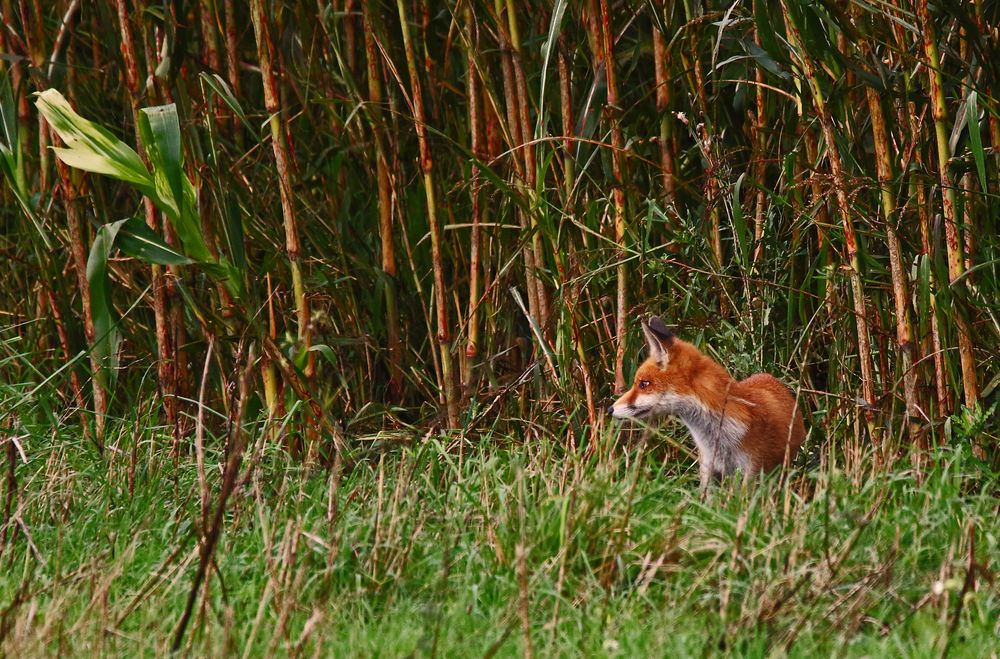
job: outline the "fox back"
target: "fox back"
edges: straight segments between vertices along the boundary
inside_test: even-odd
[[[634,419],[673,415],[679,417],[691,433],[698,450],[701,481],[703,488],[714,477],[722,477],[739,470],[748,476],[777,467],[795,455],[805,438],[805,428],[794,397],[786,386],[769,374],[760,373],[741,381],[734,380],[725,368],[690,344],[676,337],[657,316],[642,324],[650,355],[637,370],[632,388],[617,400],[609,411],[615,418]]]

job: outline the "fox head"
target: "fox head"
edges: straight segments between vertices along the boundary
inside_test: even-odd
[[[684,355],[684,347],[692,347],[676,338],[674,334],[659,318],[655,316],[641,323],[648,347],[648,357],[637,369],[632,388],[617,400],[607,411],[616,418],[633,419],[660,416],[673,413],[676,406],[688,388]]]

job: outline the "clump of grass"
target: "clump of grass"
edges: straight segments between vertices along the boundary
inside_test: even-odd
[[[540,654],[658,655],[715,653],[752,654],[980,654],[996,642],[1000,597],[991,581],[998,549],[994,525],[996,476],[965,447],[939,450],[918,470],[902,462],[879,469],[871,459],[846,467],[829,447],[821,450],[821,463],[745,486],[735,478],[699,500],[693,466],[661,459],[663,439],[673,441],[672,432],[648,433],[640,443],[621,443],[605,428],[598,450],[572,449],[551,440],[524,442],[490,435],[458,455],[438,436],[361,462],[332,488],[327,471],[307,469],[280,450],[258,443],[235,489],[209,573],[197,593],[191,628],[181,647],[194,654],[310,653],[338,648],[356,655],[402,656],[441,653],[520,654],[529,643]],[[145,414],[115,424],[108,440],[112,469],[86,449],[77,429],[22,426],[16,437],[27,459],[16,457],[17,502],[8,520],[0,584],[2,647],[9,655],[166,653],[176,630],[198,560],[201,517],[195,459],[171,457],[169,434]],[[221,486],[221,473],[213,469],[206,475],[213,492]]]

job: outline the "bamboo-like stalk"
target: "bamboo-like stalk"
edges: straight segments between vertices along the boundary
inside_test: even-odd
[[[705,173],[705,203],[709,221],[710,235],[710,243],[716,268],[721,270],[724,258],[721,234],[721,226],[719,206],[721,194],[719,179],[719,160],[716,155],[712,132],[710,132],[710,118],[701,63],[696,50],[692,48],[690,63],[693,71],[696,94],[703,120],[700,125],[700,131],[697,136],[702,153],[707,165]]]
[[[929,82],[931,107],[934,120],[942,201],[946,240],[949,279],[953,289],[952,293],[953,305],[960,297],[959,293],[965,290],[965,284],[961,277],[965,269],[963,259],[960,225],[962,221],[957,205],[956,192],[950,169],[951,152],[949,143],[948,113],[943,89],[939,55],[934,24],[929,12],[927,0],[918,0],[917,7]],[[958,337],[958,346],[962,375],[964,400],[966,405],[972,407],[978,402],[979,389],[969,325],[962,309],[957,309],[953,316]]]
[[[915,167],[908,177],[908,194],[915,202],[920,238],[920,255],[926,259],[932,258],[932,247],[930,220],[925,184],[925,168],[922,144],[923,140],[923,121],[914,99],[913,79],[910,73],[904,72],[905,103],[897,103],[898,124],[907,128],[908,150],[912,150]],[[950,412],[951,404],[940,332],[936,289],[938,285],[934,268],[929,268],[929,307],[925,310],[917,309],[917,319],[921,317],[922,310],[929,319],[930,350],[923,347],[918,351],[929,353],[934,371],[934,400],[936,404],[935,412],[936,416],[945,416]],[[908,48],[908,36],[900,23],[894,22],[892,27],[897,52],[906,52]],[[922,345],[927,342],[921,338]]]
[[[151,268],[154,316],[158,355],[157,369],[166,422],[169,427],[176,427],[177,414],[176,385],[174,369],[175,354],[170,332],[170,321],[167,304],[167,288],[162,266],[153,264]],[[126,0],[116,0],[116,7],[121,39],[121,49],[124,65],[125,83],[129,92],[133,122],[137,143],[141,140],[138,128],[140,92],[138,67],[129,16],[129,11]],[[146,224],[156,233],[160,233],[160,222],[158,213],[151,199],[144,197],[143,202]]]
[[[396,295],[396,262],[392,223],[392,194],[385,142],[385,130],[382,110],[383,96],[380,60],[376,49],[374,28],[368,2],[362,2],[363,36],[367,61],[368,95],[371,104],[372,130],[376,148],[376,179],[378,191],[378,206],[382,269],[385,274],[385,287],[387,346],[390,375],[389,382],[390,393],[397,401],[402,395],[403,352],[399,328],[399,318]]]
[[[26,74],[26,61],[15,59],[9,63],[9,72],[11,87],[16,96],[15,101],[17,108],[19,152],[23,153],[27,152],[29,129],[31,125],[31,111],[27,93],[18,93],[19,89],[23,91]],[[15,53],[14,42],[14,37],[17,33],[14,28],[15,10],[11,0],[1,0],[0,5],[0,53]],[[11,32],[12,36],[8,38],[7,31]]]
[[[766,124],[764,90],[764,76],[762,67],[758,66],[755,69],[755,104],[754,121],[752,126],[753,138],[753,147],[752,162],[755,179],[758,185],[754,193],[755,200],[754,207],[754,247],[752,260],[754,269],[758,268],[763,252],[763,243],[765,208],[766,197],[765,192],[765,130]],[[755,43],[761,47],[759,32],[755,28],[754,35]],[[740,203],[740,199],[733,202]]]
[[[221,71],[221,60],[219,54],[219,45],[218,34],[216,30],[216,9],[215,0],[200,0],[198,9],[202,39],[202,54],[204,63],[213,71],[217,72]]]
[[[459,410],[452,364],[450,328],[448,320],[448,295],[444,284],[443,260],[434,181],[432,170],[434,161],[429,147],[423,102],[423,97],[404,0],[397,0],[397,7],[410,81],[410,88],[414,125],[417,134],[432,252],[435,301],[437,316],[437,340],[439,344],[441,369],[441,387],[444,393],[448,426],[457,428]]]
[[[932,361],[934,368],[935,397],[938,416],[946,416],[951,411],[951,399],[947,383],[947,376],[940,325],[936,291],[938,283],[932,267],[929,274],[930,283],[929,307],[927,311],[930,318],[930,332]],[[923,168],[921,149],[916,148],[917,171],[911,175],[909,185],[916,202],[921,243],[921,253],[924,258],[932,259],[932,245],[930,219],[926,190],[921,172]],[[911,114],[911,129],[912,139],[919,139],[920,132],[916,126],[917,122],[915,114]]]
[[[571,81],[571,76],[567,58],[567,49],[565,33],[560,33],[558,44],[558,63],[561,113],[563,138],[563,172],[564,206],[569,207],[572,203],[572,199],[575,182],[575,163],[573,151],[574,143],[574,118],[572,102]]]
[[[51,287],[46,287],[45,293],[48,301],[48,306],[51,311],[57,334],[64,357],[68,360],[72,358],[73,353],[70,346],[69,336],[62,315]],[[74,368],[70,373],[70,386],[81,416],[81,427],[84,440],[90,442],[91,436],[86,417],[87,413],[87,408],[82,386],[77,372]],[[99,453],[103,454],[104,446],[102,437],[99,435],[94,438]],[[100,385],[95,381],[95,389]],[[92,359],[92,369],[95,367]],[[95,401],[95,411],[98,406]]]
[[[308,350],[309,324],[309,310],[300,261],[301,257],[293,190],[291,180],[291,163],[283,124],[281,118],[282,107],[274,65],[274,44],[271,38],[269,12],[265,12],[264,0],[251,0],[251,13],[264,92],[265,108],[268,113],[272,147],[279,184],[285,239],[285,249],[291,273],[296,312],[297,334],[302,350]]]
[[[873,434],[875,400],[874,371],[867,314],[856,233],[852,217],[840,155],[833,128],[833,121],[828,108],[809,53],[805,49],[795,21],[787,8],[786,0],[780,0],[785,14],[789,38],[793,46],[799,53],[799,62],[810,87],[814,107],[822,129],[827,150],[827,158],[833,179],[836,203],[840,217],[846,251],[848,276],[851,285],[855,319],[857,330],[857,347],[861,371],[862,395],[869,431]]]
[[[575,247],[571,242],[568,247],[568,265],[562,272],[562,284],[568,322],[570,326],[571,338],[583,383],[591,441],[595,443],[599,431],[593,383],[589,361],[584,345],[578,313],[582,289],[580,278],[576,276],[579,266]],[[560,108],[562,117],[564,178],[564,210],[571,215],[574,211],[575,170],[574,147],[574,120],[570,71],[567,59],[567,47],[565,33],[561,33],[559,39],[558,61],[560,96]]]
[[[523,142],[519,151],[524,160],[524,167],[526,191],[532,205],[529,219],[532,235],[532,247],[536,272],[535,293],[537,297],[538,323],[544,337],[547,331],[550,317],[548,294],[544,283],[539,275],[546,261],[537,219],[537,170],[533,131],[531,127],[529,101],[520,40],[520,36],[514,0],[506,0],[515,82],[515,87],[517,102],[517,118],[520,124],[520,132]]]
[[[653,30],[654,70],[656,90],[656,111],[660,118],[660,130],[658,143],[663,191],[663,199],[669,205],[676,205],[676,189],[672,123],[670,115],[671,91],[671,84],[667,49],[664,35],[654,23]]]
[[[799,126],[802,130],[802,138],[805,145],[805,153],[809,167],[809,185],[811,201],[816,205],[816,212],[814,222],[817,244],[820,250],[826,252],[826,265],[832,265],[832,255],[827,234],[827,227],[830,221],[822,183],[815,174],[815,169],[819,161],[819,146],[815,132],[805,127],[800,119]]]
[[[84,334],[88,347],[92,348],[95,343],[95,331],[90,300],[90,288],[86,273],[87,263],[87,244],[79,210],[79,189],[75,181],[76,177],[62,160],[57,158],[56,162],[70,237],[70,250],[77,281],[77,287],[81,301]],[[95,418],[95,436],[99,447],[103,447],[107,408],[107,394],[97,375],[101,367],[97,354],[90,350],[90,359],[91,371],[94,375],[92,379],[93,398]],[[55,139],[58,146],[59,142],[57,135]]]
[[[695,130],[699,148],[705,161],[704,182],[705,209],[710,231],[709,242],[716,269],[721,271],[724,257],[723,253],[719,204],[721,195],[719,176],[721,167],[720,159],[716,151],[712,118],[709,108],[705,80],[698,47],[698,32],[693,30],[684,42],[690,49],[680,48],[680,54],[685,70],[689,72],[689,83],[701,120]],[[686,0],[683,4],[687,21],[691,24],[701,19],[702,15],[696,14],[694,6]],[[720,277],[718,283],[720,290],[725,291],[726,281]],[[724,303],[728,295],[724,294],[720,298]]]
[[[471,214],[469,269],[469,291],[467,323],[467,335],[464,374],[467,388],[471,383],[474,361],[478,354],[479,344],[480,268],[481,218],[480,195],[480,170],[478,164],[472,163],[470,176]],[[464,11],[467,55],[466,82],[471,152],[477,160],[483,160],[485,156],[483,148],[482,127],[478,73],[475,58],[479,45],[478,32],[471,4],[466,3]]]
[[[618,116],[620,112],[616,69],[613,46],[614,40],[611,28],[607,0],[600,0],[600,31],[602,48],[607,79],[608,97],[608,117],[611,129],[612,159],[612,169],[615,179],[612,189],[612,195],[615,215],[614,222],[614,238],[618,248],[616,311],[616,326],[615,387],[618,392],[625,388],[624,365],[626,326],[628,321],[627,292],[627,267],[625,263],[625,227],[626,203],[624,189],[624,164],[623,159],[624,140]]]
[[[95,419],[95,443],[102,453],[108,400],[107,393],[98,376],[101,365],[92,349],[95,342],[95,331],[90,300],[90,290],[86,272],[87,262],[87,245],[79,203],[80,191],[82,184],[79,174],[74,172],[61,160],[56,157],[58,189],[63,200],[70,240],[71,261],[76,275],[77,289],[81,300],[84,335],[89,350]],[[25,36],[29,38],[27,45],[35,67],[45,69],[45,62],[42,25],[38,24],[32,29],[25,29]],[[56,321],[59,338],[69,359],[68,341],[55,298],[49,286],[43,283],[41,294]],[[68,39],[79,3],[73,3],[65,14],[48,64],[52,64],[61,48],[60,42]],[[40,189],[47,189],[48,185],[45,180],[48,156],[48,137],[50,132],[43,116],[39,115],[39,146],[45,157],[40,163]],[[71,384],[77,397],[82,400],[77,374],[74,370],[71,374]],[[35,20],[40,20],[40,7],[36,1],[32,6]],[[64,146],[54,131],[51,135],[54,147]],[[85,422],[83,432],[88,433]],[[22,5],[22,13],[28,10]],[[76,100],[70,95],[70,102]],[[19,68],[14,67],[15,74]]]
[[[23,34],[32,68],[38,70],[45,70],[44,25],[42,14],[40,0],[31,0],[30,7],[25,0],[21,0],[20,6]],[[49,178],[51,166],[49,131],[47,122],[39,115],[37,123],[38,147],[38,165],[37,174],[39,178],[39,189],[48,190],[50,186]]]
[[[495,0],[494,6],[497,22],[497,32],[501,55],[501,67],[507,122],[507,132],[510,138],[510,148],[518,150],[529,137],[523,133],[524,126],[520,116],[515,69],[513,59],[513,49],[507,27],[504,22],[505,0]],[[537,277],[536,256],[533,239],[523,247],[524,268],[528,301],[529,315],[537,324],[541,318],[538,289],[541,285]],[[517,185],[523,191],[527,174],[525,170],[525,160],[517,151],[512,159]],[[518,208],[517,212],[523,235],[527,234],[531,227],[531,221],[526,212]]]
[[[874,140],[878,180],[881,194],[881,204],[887,237],[895,312],[897,348],[900,356],[906,411],[907,428],[911,441],[919,435],[919,406],[917,398],[917,372],[914,367],[916,361],[910,310],[909,282],[903,267],[903,259],[896,225],[899,220],[895,194],[892,188],[894,180],[888,137],[881,99],[877,90],[869,85],[866,92]]]
[[[355,0],[344,0],[344,5],[342,21],[344,32],[344,38],[346,61],[347,67],[353,77],[357,69],[357,58],[356,13]],[[370,0],[361,0],[363,15],[367,15],[370,10],[368,6]],[[370,23],[363,18],[364,24],[366,28]],[[367,44],[365,48],[367,52]]]
[[[265,402],[271,419],[279,415],[280,397],[278,380],[274,365],[266,353],[261,356],[262,363],[261,374],[264,388]],[[270,273],[266,273],[265,278],[267,302],[268,336],[272,342],[277,340],[277,321],[274,304],[275,293],[272,284]]]
[[[223,0],[225,46],[226,79],[235,97],[240,98],[240,85],[238,51],[238,41],[235,10],[234,0]],[[238,149],[243,150],[243,130],[239,121],[232,121],[231,128],[234,139]]]

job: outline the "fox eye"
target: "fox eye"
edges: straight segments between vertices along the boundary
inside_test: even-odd
[[[638,385],[640,389],[645,389],[650,386],[650,381],[646,380],[640,380]]]

